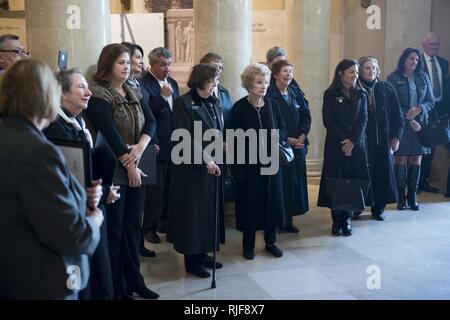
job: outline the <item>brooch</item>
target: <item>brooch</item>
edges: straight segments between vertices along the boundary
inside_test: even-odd
[[[336,99],[339,103],[343,103],[344,99],[344,97],[337,97]]]

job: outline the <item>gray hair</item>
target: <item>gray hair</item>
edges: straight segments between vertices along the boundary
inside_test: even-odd
[[[78,68],[72,68],[70,69],[64,70],[57,73],[56,78],[61,86],[63,94],[64,93],[66,93],[70,91],[72,84],[71,80],[71,76],[75,74],[79,74],[82,75],[82,71]]]
[[[286,50],[280,47],[273,47],[267,51],[266,57],[266,61],[269,63],[271,63],[276,57],[283,56],[287,59],[287,55]]]
[[[0,49],[4,49],[3,46],[4,42],[8,41],[9,40],[19,40],[19,37],[17,35],[9,34],[4,34],[6,35],[1,35],[0,38]]]
[[[150,65],[152,65],[158,63],[160,57],[163,57],[167,59],[174,57],[171,51],[167,49],[162,47],[160,47],[153,49],[148,56]]]
[[[253,64],[246,67],[241,75],[241,82],[243,87],[248,91],[252,88],[254,79],[257,75],[261,75],[265,76],[269,81],[271,74],[270,70],[266,65],[258,63],[257,64]]]

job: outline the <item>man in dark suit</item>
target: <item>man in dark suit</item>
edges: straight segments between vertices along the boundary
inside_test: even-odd
[[[443,58],[438,56],[440,45],[439,37],[434,33],[429,33],[425,38],[423,44],[423,53],[421,58],[424,62],[424,68],[429,76],[432,83],[433,92],[435,100],[435,104],[434,111],[430,113],[430,119],[443,118],[448,118],[450,107],[450,91],[449,62]],[[430,155],[424,155],[422,161],[422,169],[419,184],[419,191],[424,191],[434,193],[439,192],[439,189],[432,187],[427,180],[430,174],[432,161],[435,149],[433,147]]]
[[[144,98],[148,99],[148,103],[156,119],[157,127],[157,131],[155,136],[151,141],[155,145],[158,152],[157,159],[157,185],[147,187],[143,223],[142,227],[145,239],[153,243],[160,243],[160,239],[156,231],[164,232],[167,217],[169,168],[171,152],[172,116],[173,101],[180,96],[177,82],[169,76],[170,74],[173,57],[172,53],[167,49],[160,47],[153,50],[149,54],[149,59],[150,67],[140,82]]]

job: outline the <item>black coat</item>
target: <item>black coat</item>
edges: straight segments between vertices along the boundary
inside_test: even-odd
[[[374,89],[376,108],[368,106],[368,123],[366,131],[367,135],[367,150],[373,198],[375,206],[383,206],[387,204],[397,202],[397,190],[393,166],[393,156],[391,153],[391,140],[394,138],[400,139],[402,135],[405,122],[401,111],[401,107],[397,97],[395,89],[388,82],[380,81],[375,84]]]
[[[290,217],[306,213],[309,209],[306,168],[306,162],[307,146],[301,149],[294,149],[295,158],[293,162],[282,167],[285,214],[283,217],[282,226],[290,223]],[[308,135],[311,125],[311,115],[309,109],[308,103],[302,91],[296,86],[289,86],[288,91],[289,96],[288,103],[284,100],[275,83],[272,83],[268,90],[267,95],[278,103],[283,117],[287,138],[297,138],[303,134]]]
[[[114,292],[108,241],[107,226],[107,214],[104,206],[109,192],[109,186],[102,186],[102,190],[103,194],[98,207],[103,213],[104,217],[104,221],[100,228],[100,240],[96,250],[90,259],[91,269],[91,273],[87,287],[81,291],[79,296],[80,300],[110,300],[114,299]],[[82,131],[77,131],[72,125],[67,122],[60,116],[43,131],[46,136],[50,138],[59,138],[68,140],[89,142]],[[63,110],[66,114],[71,116],[64,108]]]
[[[195,164],[191,155],[190,159],[192,164],[172,164],[171,169],[168,216],[167,241],[172,242],[177,252],[190,255],[210,252],[214,251],[214,225],[216,210],[216,184],[218,179],[219,191],[219,210],[218,214],[219,240],[224,244],[225,236],[223,206],[223,196],[222,177],[217,178],[207,173],[206,164]],[[192,150],[194,150],[194,122],[200,122],[202,137],[206,130],[215,128],[223,131],[222,115],[216,99],[212,97],[208,99],[214,106],[220,122],[220,126],[212,121],[204,103],[199,98],[195,91],[191,91],[175,100],[172,117],[174,130],[181,129],[187,130],[192,138],[191,142]],[[205,148],[211,142],[202,142],[201,151]],[[223,140],[222,136],[218,137]]]
[[[258,230],[275,227],[279,225],[284,214],[283,187],[281,169],[275,175],[261,175],[261,169],[263,166],[258,159],[257,164],[248,164],[249,154],[249,144],[247,140],[245,147],[245,154],[246,164],[236,164],[231,165],[231,170],[236,182],[236,200],[235,204],[236,220],[236,228],[240,231],[252,232]],[[257,113],[245,97],[234,104],[231,115],[229,128],[234,130],[239,129],[246,131],[249,129],[260,129]],[[271,106],[273,117],[273,121],[269,120],[263,122],[263,128],[268,129],[280,129],[280,140],[284,135],[284,130],[281,112],[277,103],[273,101],[270,103],[269,98],[265,98],[265,105],[260,112],[266,112],[266,120],[269,116],[269,105]]]
[[[153,138],[151,143],[159,145],[160,151],[157,157],[157,161],[168,161],[170,158],[171,149],[172,119],[172,111],[168,102],[160,95],[161,88],[158,81],[154,76],[147,72],[142,79],[138,79],[141,86],[141,91],[144,97],[148,99],[148,104],[156,120],[156,134]],[[174,102],[179,96],[179,91],[177,82],[168,76],[167,80],[174,90],[172,97]]]
[[[367,106],[367,96],[360,88],[352,89],[351,98],[347,98],[341,91],[326,90],[324,94],[322,115],[324,125],[327,130],[324,153],[324,161],[320,184],[318,203],[318,207],[332,207],[332,203],[326,192],[326,177],[338,177],[342,167],[342,177],[354,178],[357,177],[365,180],[369,180],[369,175],[366,151],[366,139],[365,132],[368,119]],[[350,139],[355,145],[351,157],[346,157],[341,149],[341,142],[346,139]],[[370,199],[366,199],[366,204],[370,204]]]
[[[68,267],[79,266],[81,273],[82,287],[86,284],[89,274],[89,265],[87,257],[95,251],[100,237],[99,228],[92,217],[86,217],[86,196],[83,188],[72,175],[59,148],[48,141],[43,134],[30,121],[20,117],[6,117],[0,125],[0,195],[0,299],[62,299],[73,294],[73,290],[68,288]]]
[[[222,111],[224,125],[227,126],[231,113],[232,106],[233,106],[228,90],[223,87],[220,84],[218,87],[219,96],[218,98],[220,107]]]

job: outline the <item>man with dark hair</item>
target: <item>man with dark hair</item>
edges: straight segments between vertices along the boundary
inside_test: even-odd
[[[148,103],[156,119],[157,127],[157,131],[151,143],[155,144],[156,148],[159,152],[157,156],[157,185],[147,187],[143,223],[142,229],[146,240],[153,243],[160,243],[161,241],[156,231],[165,232],[168,205],[169,179],[169,166],[171,153],[172,115],[173,103],[179,95],[178,84],[170,75],[173,58],[172,52],[165,48],[159,47],[151,51],[148,56],[150,67],[143,77],[139,80],[144,96],[148,96]]]
[[[18,36],[11,34],[0,35],[0,74],[4,73],[13,63],[20,59],[27,58],[30,54],[21,44]]]
[[[425,72],[429,75],[432,85],[435,102],[434,112],[429,113],[431,119],[439,118],[443,119],[449,117],[450,105],[450,89],[449,62],[438,55],[440,47],[440,40],[436,33],[428,33],[425,38],[423,44],[423,53],[421,59],[423,61]],[[435,193],[439,192],[439,189],[432,187],[427,180],[430,174],[435,148],[432,148],[432,151],[430,155],[424,155],[422,161],[422,167],[419,184],[419,191]]]

